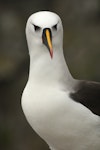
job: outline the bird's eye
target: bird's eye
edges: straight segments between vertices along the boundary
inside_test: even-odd
[[[35,31],[36,31],[40,30],[40,27],[36,25],[34,25],[34,27]]]
[[[57,30],[57,24],[55,24],[52,28],[55,30]]]

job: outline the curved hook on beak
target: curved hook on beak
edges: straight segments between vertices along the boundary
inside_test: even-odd
[[[48,49],[50,53],[51,58],[53,58],[53,54],[52,41],[52,34],[50,29],[49,28],[45,28],[43,31],[42,37],[43,41],[43,42]]]

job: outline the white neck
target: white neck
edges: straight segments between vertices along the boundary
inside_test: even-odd
[[[30,67],[29,78],[32,82],[36,82],[40,84],[43,84],[49,86],[55,86],[59,84],[59,86],[63,86],[64,89],[65,85],[67,89],[70,89],[72,86],[74,80],[71,75],[66,64],[64,57],[62,48],[59,47],[59,48],[54,47],[53,52],[53,58],[51,59],[49,52],[46,47],[43,47],[44,52],[43,50],[42,52],[42,47],[39,49],[38,47],[38,51],[32,50],[30,50]]]

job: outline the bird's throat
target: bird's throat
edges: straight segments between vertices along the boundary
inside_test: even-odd
[[[65,85],[65,84],[69,85],[68,84],[72,78],[72,77],[66,64],[64,57],[62,53],[60,55],[60,52],[58,53],[57,54],[55,50],[54,52],[54,56],[52,60],[49,55],[45,53],[45,55],[41,55],[40,58],[38,55],[37,59],[33,57],[33,59],[31,56],[30,61],[30,69],[29,76],[30,80],[32,80],[41,84],[52,85],[61,84]]]

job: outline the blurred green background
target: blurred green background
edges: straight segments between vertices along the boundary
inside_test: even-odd
[[[45,0],[32,0],[28,1],[22,0],[21,1],[15,0],[1,0],[0,3],[0,150],[48,150],[48,146],[39,138],[31,128],[27,122],[22,111],[20,103],[21,95],[27,81],[28,75],[29,62],[29,58],[26,41],[25,34],[25,28],[26,22],[29,16],[33,13],[40,10],[48,10],[53,11],[60,15],[62,19],[64,28],[64,51],[67,62],[70,70],[72,74],[75,78],[92,80],[96,81],[100,81],[100,0],[49,0],[51,1]]]

